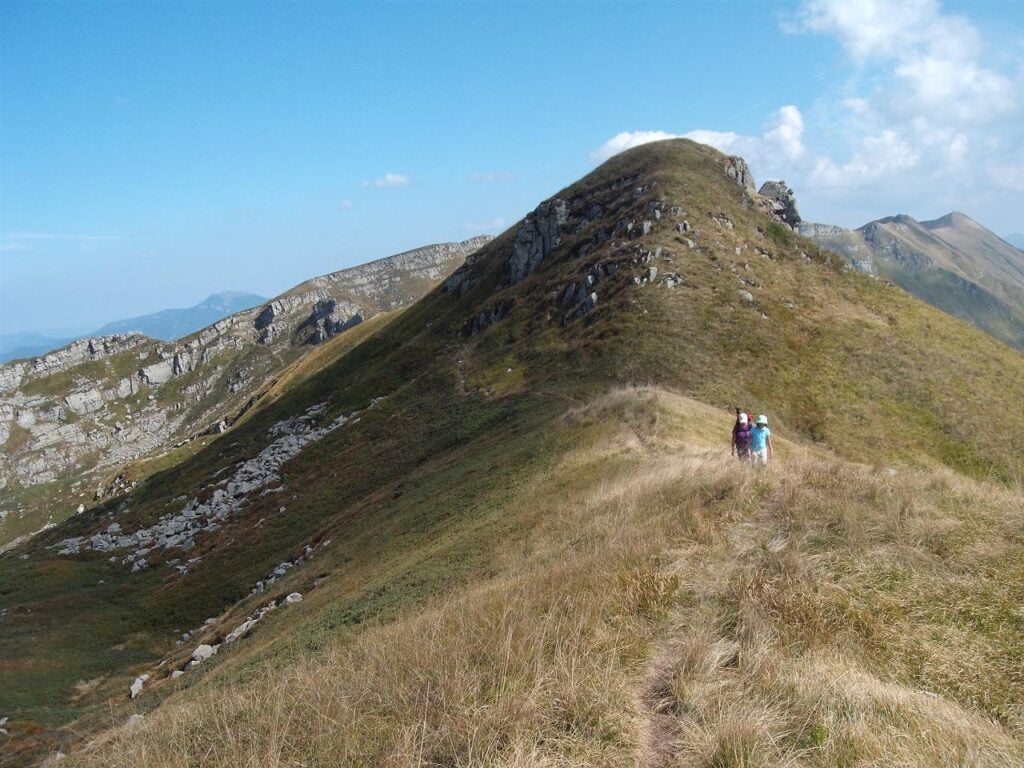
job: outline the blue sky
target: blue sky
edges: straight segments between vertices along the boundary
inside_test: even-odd
[[[758,180],[783,177],[795,188],[804,218],[853,226],[900,211],[926,220],[960,208],[1000,234],[1024,230],[1024,4],[812,0],[788,3],[156,3],[0,3],[0,332],[47,329],[83,332],[120,317],[195,303],[214,291],[234,289],[273,295],[309,277],[424,244],[499,231],[617,149],[660,135],[689,135],[749,158]]]

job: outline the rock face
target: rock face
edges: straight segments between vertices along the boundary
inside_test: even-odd
[[[798,211],[794,192],[782,181],[766,181],[762,186],[758,194],[768,200],[771,206],[770,212],[783,222],[795,229],[802,222]]]
[[[563,200],[555,198],[542,203],[520,223],[516,230],[511,253],[506,264],[507,275],[512,284],[519,283],[532,273],[545,257],[561,244],[560,228],[568,219],[568,204]]]
[[[756,189],[753,176],[746,162],[742,157],[732,156],[727,159],[725,167],[725,172],[727,176],[735,181],[750,195],[754,195]]]
[[[299,335],[307,343],[315,344],[320,343],[362,322],[363,314],[359,306],[351,301],[328,298],[317,301],[309,317],[299,329]]]
[[[136,334],[80,340],[37,359],[0,365],[0,488],[8,491],[0,501],[0,509],[7,514],[36,516],[43,522],[73,513],[78,506],[106,494],[104,475],[116,467],[203,435],[224,431],[265,389],[281,369],[302,355],[309,346],[323,342],[376,315],[412,303],[447,277],[490,237],[478,237],[466,241],[429,246],[309,280],[262,306],[237,313],[174,343],[164,343]],[[11,491],[78,477],[78,483],[69,499],[66,492],[52,498],[34,491],[31,502],[20,502]],[[83,465],[91,468],[88,476],[77,477]],[[544,224],[544,237],[551,237],[550,225]],[[6,543],[0,521],[0,546]]]

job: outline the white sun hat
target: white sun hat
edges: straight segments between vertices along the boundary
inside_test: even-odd
[[[759,425],[768,425],[768,420],[767,416],[762,414],[757,417],[756,424]]]

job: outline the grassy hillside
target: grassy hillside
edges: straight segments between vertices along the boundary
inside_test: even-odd
[[[1021,448],[1005,438],[1024,429],[1024,413],[992,404],[1024,401],[1024,361],[1018,353],[894,288],[859,274],[762,214],[724,172],[725,158],[713,150],[681,140],[646,146],[617,157],[559,195],[570,204],[561,244],[524,280],[513,285],[506,268],[514,229],[480,250],[469,291],[437,292],[345,347],[326,349],[227,434],[147,478],[130,497],[76,517],[0,560],[0,659],[0,716],[9,716],[11,763],[95,739],[84,764],[323,765],[618,765],[638,757],[643,765],[1013,764],[1021,758]],[[358,410],[360,415],[283,465],[283,492],[251,495],[241,514],[197,540],[195,551],[154,551],[149,568],[135,574],[100,551],[60,557],[49,545],[117,523],[130,530],[176,512],[266,445],[272,425],[326,402],[323,423]],[[734,403],[769,413],[780,446],[778,467],[750,475],[727,461],[729,409]],[[256,609],[295,590],[306,599],[266,615],[252,635],[172,680],[199,642],[217,643]],[[595,283],[596,308],[578,318],[554,297],[600,264],[621,266]],[[310,546],[313,555],[260,595],[249,591],[278,564]],[[466,321],[499,305],[512,308],[503,319],[468,337]],[[142,671],[151,675],[139,700],[128,702],[127,686]],[[642,238],[620,235],[625,220],[653,222]],[[148,713],[142,725],[120,728],[131,712]],[[180,577],[172,566],[186,557],[199,559]]]
[[[853,230],[809,224],[801,227],[821,245],[845,256],[858,268],[887,279],[930,304],[970,323],[1019,350],[1024,351],[1024,253],[998,237],[962,213],[955,212],[933,221],[919,222],[906,215],[883,218]]]
[[[761,473],[738,472],[719,447],[729,417],[671,392],[617,389],[569,410],[535,438],[534,450],[548,456],[517,473],[495,473],[488,494],[474,493],[443,523],[422,507],[395,543],[368,536],[320,566],[332,574],[296,608],[225,654],[199,679],[165,685],[166,700],[140,724],[114,728],[70,764],[87,766],[382,765],[687,765],[720,766],[950,765],[1003,766],[1024,764],[1024,700],[1021,695],[1024,495],[944,471],[891,474],[782,442],[780,466]],[[473,460],[435,472],[459,492],[479,464]]]

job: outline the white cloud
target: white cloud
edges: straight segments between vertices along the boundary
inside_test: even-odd
[[[805,149],[803,142],[804,121],[801,112],[794,105],[787,105],[778,110],[775,125],[765,133],[764,141],[767,146],[779,150],[788,160],[796,160],[804,154]]]
[[[1015,110],[1019,104],[1020,88],[1014,79],[980,63],[985,51],[979,32],[967,17],[944,14],[937,0],[808,0],[800,15],[799,29],[836,36],[849,56],[861,67],[882,66],[892,79],[886,84],[884,98],[888,110],[905,115],[909,111],[936,113],[963,122],[983,122]]]
[[[992,210],[994,200],[1004,218],[1020,219],[1014,211],[1024,207],[1017,193],[1024,191],[1024,169],[1016,163],[1024,154],[1022,108],[1024,104],[1024,68],[986,39],[968,17],[947,12],[937,0],[804,0],[796,22],[786,30],[834,37],[848,64],[852,64],[807,111],[800,152],[781,129],[775,133],[778,149],[788,156],[792,169],[785,171],[813,217],[814,200],[828,200],[833,215],[844,210],[871,211],[873,216],[907,210],[938,216],[951,206],[980,213]],[[755,173],[764,172],[757,162],[751,162]]]
[[[889,174],[905,171],[916,165],[920,158],[920,154],[904,137],[892,130],[883,130],[879,134],[866,136],[862,140],[859,146],[846,163],[838,164],[827,157],[818,157],[810,176],[810,183],[828,187],[853,187]]]
[[[361,185],[365,187],[392,188],[403,187],[410,184],[410,180],[408,176],[389,172],[382,177],[371,181],[364,181]]]
[[[593,160],[602,162],[617,154],[628,149],[648,143],[680,137],[678,135],[659,130],[654,131],[644,131],[622,132],[608,140],[590,155]]]
[[[991,166],[988,171],[990,178],[1002,187],[1019,192],[1024,192],[1024,162],[1018,162],[995,165]]]
[[[339,200],[338,207],[341,210],[347,210],[352,208],[353,204],[351,200],[347,199]]]
[[[469,178],[473,181],[489,182],[510,180],[515,178],[515,174],[510,172],[494,171],[489,172],[475,172],[470,174]]]
[[[498,216],[487,222],[469,222],[464,225],[464,229],[468,232],[475,234],[486,233],[497,233],[502,231],[507,227],[505,217]]]
[[[695,129],[682,134],[671,133],[664,131],[644,131],[622,132],[607,141],[591,154],[591,159],[603,161],[625,150],[651,142],[677,138],[685,138],[714,147],[724,153],[740,155],[751,161],[776,155],[792,160],[801,157],[805,150],[802,139],[804,127],[803,117],[796,105],[785,105],[776,112],[761,136],[748,136],[729,131],[719,131],[704,129]]]
[[[766,125],[763,133],[759,136],[750,136],[727,132],[699,129],[684,133],[684,137],[716,148],[725,153],[740,155],[763,170],[782,171],[789,163],[802,157],[806,150],[803,142],[804,120],[802,113],[795,105],[785,105],[777,110]]]
[[[100,244],[122,240],[122,236],[106,235],[62,234],[27,231],[11,232],[0,235],[0,252],[14,252],[35,250],[40,243],[69,243],[86,250],[93,250]]]
[[[693,141],[711,146],[727,154],[748,154],[753,147],[756,140],[750,137],[746,137],[731,131],[725,132],[702,129],[687,131],[682,137]]]

